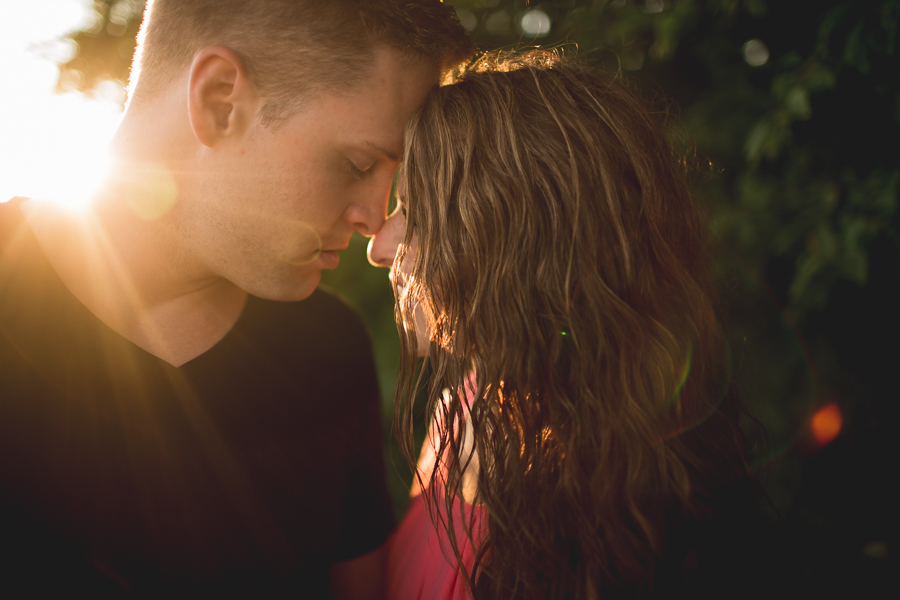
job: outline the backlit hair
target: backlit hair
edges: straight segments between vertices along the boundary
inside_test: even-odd
[[[477,562],[468,574],[477,598],[599,598],[613,585],[651,588],[659,554],[665,550],[667,522],[702,512],[709,487],[746,474],[715,293],[705,250],[706,231],[678,164],[651,115],[628,89],[612,77],[569,64],[554,53],[536,51],[513,58],[481,59],[462,74],[459,83],[434,90],[408,124],[401,180],[408,221],[393,272],[395,276],[415,234],[418,246],[408,287],[398,299],[398,321],[413,324],[415,303],[421,304],[431,330],[429,398],[441,424],[438,453],[445,463],[425,480],[433,520],[446,530],[459,557],[453,521],[459,522],[465,435],[473,435],[479,468],[476,499],[488,516],[488,536],[478,543]],[[402,337],[401,382],[396,406],[401,445],[412,461],[412,408],[415,391],[415,337],[411,326]],[[462,391],[474,372],[475,391]]]
[[[208,45],[224,45],[240,56],[264,99],[259,118],[267,125],[279,123],[298,109],[303,100],[322,93],[350,90],[365,74],[372,64],[374,47],[383,45],[399,49],[409,61],[420,59],[432,61],[442,70],[448,70],[471,54],[472,48],[453,8],[436,0],[205,0],[150,0],[146,6],[132,69],[130,88],[131,102],[139,104],[164,90],[187,68],[196,52]]]

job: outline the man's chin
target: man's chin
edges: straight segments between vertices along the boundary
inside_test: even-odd
[[[303,300],[311,296],[319,284],[321,277],[321,271],[317,270],[310,272],[304,273],[302,277],[287,278],[281,281],[262,283],[242,288],[248,293],[259,298],[272,301],[291,302]]]

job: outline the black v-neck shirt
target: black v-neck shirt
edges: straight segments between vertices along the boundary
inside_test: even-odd
[[[383,543],[393,524],[384,475],[378,390],[368,337],[358,317],[338,299],[320,289],[303,302],[281,303],[250,297],[233,329],[208,351],[177,369],[136,346],[104,325],[69,292],[44,256],[19,209],[20,199],[0,205],[0,597],[113,597],[128,592],[139,597],[326,597],[330,563],[367,554]]]

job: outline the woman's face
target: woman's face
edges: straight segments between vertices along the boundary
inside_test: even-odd
[[[406,225],[405,208],[402,202],[398,202],[396,209],[388,217],[381,229],[370,239],[367,253],[369,262],[375,266],[389,267],[393,265]],[[401,300],[406,289],[411,281],[411,275],[417,249],[417,239],[414,235],[402,264],[392,271],[392,282],[397,291],[397,298]],[[414,324],[404,322],[404,328],[413,327],[416,335],[417,349],[417,356],[426,356],[430,340],[430,334],[420,304],[414,302]]]

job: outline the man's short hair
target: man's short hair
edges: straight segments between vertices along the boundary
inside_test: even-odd
[[[130,101],[138,105],[167,88],[187,68],[196,52],[208,45],[223,45],[238,53],[263,99],[259,115],[265,126],[276,126],[298,110],[304,100],[322,93],[348,91],[364,77],[374,58],[374,49],[380,45],[396,48],[411,62],[418,59],[430,60],[444,73],[472,54],[473,48],[452,7],[434,0],[149,0],[144,15],[131,74]]]

